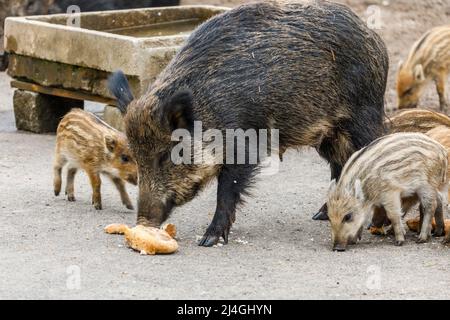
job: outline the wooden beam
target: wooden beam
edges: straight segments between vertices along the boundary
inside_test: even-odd
[[[117,104],[116,100],[100,96],[78,91],[64,89],[58,88],[47,87],[32,83],[16,80],[11,80],[11,87],[27,91],[30,91],[50,95],[78,100],[85,100],[92,101],[109,105],[116,106]]]

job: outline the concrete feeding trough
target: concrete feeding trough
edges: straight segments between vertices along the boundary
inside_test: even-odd
[[[5,49],[9,54],[9,75],[14,78],[11,84],[15,89],[14,98],[14,106],[17,129],[39,132],[55,132],[58,119],[73,106],[82,107],[85,100],[97,101],[114,107],[115,103],[107,88],[107,79],[111,72],[121,69],[128,77],[134,94],[138,96],[144,93],[149,84],[153,82],[194,28],[214,15],[224,12],[228,8],[209,6],[181,6],[177,7],[152,8],[114,11],[82,13],[77,15],[64,14],[41,16],[7,18],[5,24]],[[107,119],[109,113],[116,114],[116,109],[109,107],[105,115]],[[119,127],[121,123],[112,116],[110,122]]]

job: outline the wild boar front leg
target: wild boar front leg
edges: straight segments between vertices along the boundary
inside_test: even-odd
[[[446,98],[446,81],[447,75],[445,71],[442,71],[438,76],[435,81],[436,83],[437,92],[439,97],[440,107],[440,111],[443,112],[447,113],[448,111],[448,106]]]
[[[401,202],[399,194],[392,194],[384,206],[388,218],[391,222],[394,232],[396,240],[395,245],[400,246],[405,242],[405,230],[402,223],[401,218],[402,214],[401,209]]]
[[[232,224],[235,220],[235,213],[237,204],[240,202],[242,194],[250,182],[253,172],[254,166],[248,165],[227,165],[222,168],[218,178],[217,202],[216,209],[213,219],[205,234],[198,244],[201,246],[209,247],[214,245],[219,241],[220,237],[223,237],[225,243],[228,243],[228,237]]]
[[[120,194],[122,203],[126,206],[127,209],[133,210],[134,208],[128,194],[126,190],[125,184],[123,180],[119,178],[113,177],[112,176],[112,180]]]
[[[336,142],[329,139],[324,139],[321,144],[317,151],[321,157],[327,160],[330,164],[331,176],[331,180],[335,179],[336,181],[339,179],[343,166],[335,159],[337,151],[335,144]],[[318,221],[323,220],[328,220],[328,214],[327,205],[325,202],[322,206],[317,213],[314,214],[312,219]]]
[[[102,209],[101,192],[100,193],[101,185],[101,179],[99,173],[91,170],[86,170],[88,176],[90,180],[93,192],[92,199],[92,204],[94,205],[95,209],[100,210]]]
[[[313,217],[313,220],[320,221],[324,221],[329,220],[328,216],[328,212],[327,205],[326,202]],[[336,163],[331,162],[333,163],[330,163],[331,175],[331,180],[336,179],[336,182],[339,178],[342,170],[342,166]]]

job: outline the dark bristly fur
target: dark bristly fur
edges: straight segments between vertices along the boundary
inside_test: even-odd
[[[187,88],[192,94],[192,101],[183,100],[177,111],[192,109],[184,121],[201,120],[204,129],[279,129],[280,150],[312,145],[330,164],[333,178],[338,178],[343,166],[352,153],[383,134],[384,98],[388,68],[388,57],[384,43],[378,35],[372,31],[346,6],[325,1],[297,2],[269,2],[245,5],[212,18],[195,30],[178,53],[145,94],[131,103],[125,116],[126,132],[138,163],[140,180],[138,223],[156,226],[161,224],[173,207],[188,202],[211,178],[218,177],[217,207],[213,220],[200,244],[206,246],[214,245],[222,235],[226,241],[241,196],[250,184],[257,165],[176,165],[166,159],[173,145],[170,139],[171,129],[179,125],[169,120],[175,109],[165,103],[180,89]],[[161,112],[169,116],[160,118]]]

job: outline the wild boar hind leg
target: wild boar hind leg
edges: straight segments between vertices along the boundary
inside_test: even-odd
[[[213,219],[206,232],[199,243],[200,246],[209,247],[215,245],[222,236],[225,244],[228,243],[228,237],[231,227],[235,220],[235,214],[236,208],[241,200],[241,197],[250,183],[255,169],[255,165],[225,165],[220,172],[218,179],[217,201],[216,210]]]

